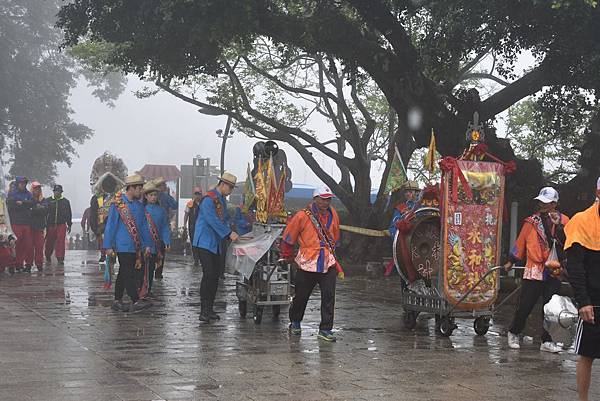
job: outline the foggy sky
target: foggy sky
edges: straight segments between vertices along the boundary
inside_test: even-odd
[[[218,129],[224,129],[226,116],[206,116],[197,112],[197,108],[166,93],[160,92],[151,98],[137,99],[132,92],[141,88],[145,84],[130,76],[127,88],[111,108],[96,99],[84,81],[74,90],[70,99],[75,121],[86,125],[95,131],[93,137],[81,145],[76,145],[76,155],[71,167],[60,163],[56,182],[64,186],[64,194],[71,202],[74,215],[79,216],[87,206],[92,195],[89,184],[89,177],[94,160],[107,150],[122,158],[131,173],[142,168],[144,164],[172,164],[178,167],[182,164],[191,164],[194,156],[199,155],[210,158],[213,165],[220,165],[221,139],[214,133]],[[240,181],[245,180],[247,163],[252,161],[252,146],[258,140],[249,138],[239,132],[227,141],[225,168],[237,175]],[[321,181],[307,168],[295,151],[285,144],[279,143],[280,148],[285,149],[292,172],[292,182],[317,184]],[[337,168],[331,160],[320,156],[316,158],[327,172],[337,177]],[[321,128],[331,133],[326,137],[332,137],[330,125]],[[381,175],[373,168],[375,177]]]

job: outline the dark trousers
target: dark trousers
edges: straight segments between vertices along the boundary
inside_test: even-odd
[[[221,258],[220,254],[216,254],[202,248],[197,248],[202,266],[203,275],[201,281],[200,291],[201,303],[202,308],[211,307],[216,296],[221,268]]]
[[[541,295],[545,305],[551,299],[553,295],[559,292],[561,284],[560,280],[553,278],[549,278],[544,281],[531,280],[523,279],[519,300],[511,326],[509,331],[514,334],[520,334],[525,327],[527,319]],[[542,342],[551,342],[552,338],[546,330],[542,328]],[[542,320],[543,318],[543,309],[542,311]]]
[[[229,246],[230,242],[229,238],[226,238],[221,241],[221,244],[219,250],[219,255],[221,259],[220,261],[220,265],[219,276],[224,276],[225,270],[225,266],[226,260],[227,250]]]
[[[158,254],[151,254],[148,258],[148,264],[144,263],[143,267],[136,271],[136,284],[138,289],[141,289],[143,287],[145,271],[146,266],[148,269],[148,291],[150,292],[152,288],[154,277],[154,275],[158,259]]]
[[[334,317],[335,295],[335,290],[337,273],[335,268],[332,266],[327,273],[309,272],[299,269],[298,268],[295,277],[295,293],[289,313],[290,320],[293,322],[301,322],[303,318],[308,301],[317,282],[321,293],[321,322],[319,328],[322,330],[332,330]]]
[[[194,247],[193,245],[194,241],[195,225],[188,225],[188,230],[192,255],[195,262],[199,262],[200,259],[198,251],[198,248]]]
[[[192,251],[193,258],[195,262],[199,262],[200,260],[199,248],[193,246],[191,247]]]
[[[121,252],[117,254],[119,265],[119,269],[115,285],[115,300],[121,300],[125,290],[132,302],[136,302],[138,299],[137,276],[135,267],[136,257],[136,253],[129,253]]]
[[[155,275],[156,278],[162,278],[162,275],[164,264],[166,254],[165,251],[166,248],[162,241],[158,247],[163,257],[155,260],[155,269],[152,270]]]

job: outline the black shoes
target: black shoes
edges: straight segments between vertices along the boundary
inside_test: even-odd
[[[129,306],[124,304],[121,300],[114,300],[112,306],[111,304],[111,309],[115,311],[125,312],[129,311]]]
[[[22,270],[26,273],[31,273],[32,267],[31,265],[26,265],[24,269]]]

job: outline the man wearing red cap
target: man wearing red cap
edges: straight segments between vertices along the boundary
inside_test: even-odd
[[[336,339],[332,331],[334,314],[336,276],[338,271],[343,274],[336,258],[335,251],[340,239],[339,218],[335,210],[331,205],[333,194],[328,187],[323,186],[315,190],[313,194],[313,202],[306,208],[296,213],[288,223],[283,234],[283,240],[281,244],[281,257],[287,260],[294,260],[298,266],[295,283],[295,295],[289,312],[290,322],[290,333],[295,334],[301,334],[301,323],[310,296],[317,283],[321,292],[321,322],[319,327],[318,338],[328,341],[335,341]],[[294,259],[294,246],[298,242],[299,248],[297,255]]]

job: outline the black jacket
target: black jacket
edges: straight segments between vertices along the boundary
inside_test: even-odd
[[[33,229],[42,230],[46,228],[47,210],[47,203],[45,199],[41,200],[42,201],[33,200],[32,204],[31,219],[31,226]]]
[[[66,224],[71,228],[72,222],[72,215],[71,208],[69,200],[63,197],[57,200],[53,197],[49,197],[44,201],[48,204],[47,215],[47,226]]]
[[[576,301],[579,307],[590,305],[600,306],[600,251],[593,251],[583,247],[580,243],[575,243],[566,251],[567,259],[567,269],[570,283],[574,290]]]

